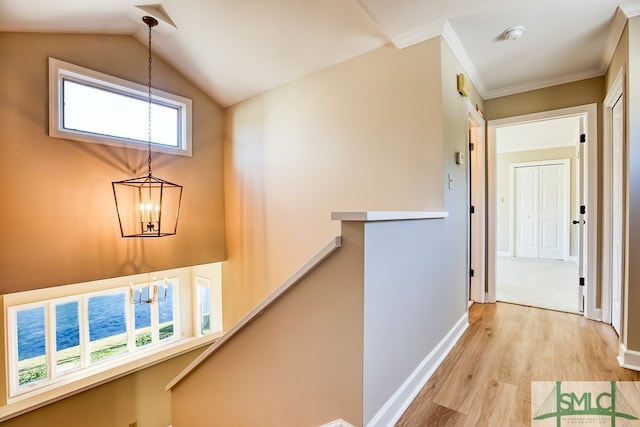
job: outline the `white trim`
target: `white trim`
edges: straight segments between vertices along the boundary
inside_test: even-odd
[[[468,113],[467,124],[469,129],[468,138],[474,137],[474,141],[467,141],[475,144],[474,150],[469,153],[469,164],[472,172],[467,176],[472,184],[467,186],[475,210],[473,215],[468,215],[468,231],[471,241],[469,252],[471,262],[467,269],[474,269],[474,275],[470,279],[470,292],[469,299],[475,302],[485,303],[485,292],[486,238],[486,185],[485,162],[486,142],[485,138],[486,130],[485,120],[467,98],[467,109]]]
[[[640,371],[640,352],[627,349],[625,344],[620,343],[618,356],[617,358],[620,365],[624,368],[631,369],[631,370]]]
[[[212,354],[216,351],[259,316],[263,312],[278,300],[282,296],[299,282],[303,278],[316,268],[320,263],[334,252],[341,247],[342,241],[340,236],[336,236],[323,248],[310,259],[288,279],[284,282],[241,319],[227,332],[211,346],[207,349],[175,377],[164,389],[169,391]]]
[[[570,207],[570,159],[555,159],[553,160],[543,160],[527,162],[517,162],[509,164],[509,195],[510,199],[509,208],[509,248],[508,252],[512,254],[516,254],[515,243],[516,238],[515,209],[516,192],[515,183],[515,169],[521,167],[535,166],[554,165],[562,164],[564,168],[564,180],[565,190],[564,199],[568,201],[565,211],[562,214],[562,220],[564,224],[564,232],[562,237],[564,248],[562,255],[562,260],[568,260],[570,251],[570,230],[569,226],[571,205]]]
[[[448,20],[446,20],[444,26],[443,25],[442,37],[447,44],[462,67],[469,80],[471,81],[482,98],[485,99],[488,91],[485,84],[471,59],[464,48],[462,43],[453,29]]]
[[[443,339],[437,345],[425,358],[367,424],[366,427],[380,427],[385,426],[390,427],[394,425],[434,373],[446,357],[451,351],[469,325],[468,320],[468,313],[465,312]]]
[[[199,338],[187,338],[162,347],[162,350],[151,354],[142,351],[134,357],[127,359],[128,363],[123,365],[115,366],[105,363],[103,370],[85,378],[67,383],[60,383],[52,387],[43,389],[40,393],[29,396],[22,396],[8,400],[7,405],[0,407],[0,423],[33,410],[74,395],[154,365],[176,357],[203,346],[209,345],[221,336],[220,332]]]
[[[398,211],[365,211],[361,212],[331,212],[331,220],[350,221],[386,221],[403,220],[426,219],[439,219],[446,218],[449,216],[448,212],[438,212],[408,211],[404,212]]]
[[[447,43],[456,58],[462,67],[465,73],[483,99],[487,99],[487,91],[486,86],[475,66],[463,46],[457,35],[447,19],[443,19],[409,32],[395,37],[391,40],[397,48],[402,49],[429,39],[439,36]]]
[[[144,99],[148,97],[148,87],[143,85],[53,58],[49,56],[49,136],[57,138],[142,150],[149,150],[147,141],[142,141],[65,128],[63,122],[64,96],[63,83],[65,79],[89,86],[93,86],[117,94],[124,95],[134,98]],[[167,145],[151,143],[152,151],[185,156],[192,156],[192,103],[190,99],[154,88],[152,92],[152,102],[178,110],[178,124],[177,147]]]
[[[619,6],[627,17],[630,18],[640,15],[640,2],[637,1],[639,0],[628,0],[623,2],[619,5]]]
[[[339,420],[336,420],[326,424],[324,424],[321,426],[319,427],[354,427],[353,425],[341,419],[337,419]]]
[[[513,253],[509,251],[496,251],[496,256],[501,257],[512,257],[513,255]]]
[[[586,223],[588,239],[587,238],[588,258],[586,262],[586,272],[587,302],[584,315],[588,318],[594,319],[601,314],[596,310],[595,300],[597,261],[596,256],[598,239],[597,234],[598,228],[598,218],[596,214],[598,205],[597,192],[598,185],[597,180],[597,103],[578,106],[493,120],[488,121],[487,160],[487,174],[488,178],[487,193],[488,218],[487,223],[487,260],[488,302],[496,302],[496,274],[495,270],[496,262],[496,208],[497,204],[496,185],[496,128],[521,123],[543,120],[560,117],[587,115],[587,144],[588,197],[586,201],[587,211]]]
[[[447,23],[447,19],[442,19],[440,20],[392,38],[391,40],[397,48],[402,49],[432,38],[442,35],[444,28]]]
[[[622,65],[606,95],[603,105],[603,147],[602,171],[603,175],[602,193],[603,197],[602,224],[602,298],[603,322],[612,323],[611,307],[612,301],[611,262],[613,244],[611,238],[613,222],[611,201],[612,173],[612,133],[611,110],[619,98],[624,96],[625,76],[625,66]],[[621,314],[624,319],[624,307],[621,300]],[[621,319],[620,326],[624,330],[624,323]],[[623,270],[623,288],[624,286],[624,268]],[[627,145],[625,136],[623,144]],[[624,295],[624,288],[620,294]],[[623,228],[625,219],[623,217]]]

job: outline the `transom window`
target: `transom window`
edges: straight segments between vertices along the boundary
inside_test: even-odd
[[[65,62],[49,58],[49,71],[50,103],[49,107],[50,123],[49,135],[55,137],[141,149],[148,149],[149,131],[149,118],[148,87]],[[152,88],[151,122],[151,144],[154,151],[185,155],[191,156],[191,100]]]

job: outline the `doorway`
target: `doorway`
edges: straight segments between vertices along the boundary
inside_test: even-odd
[[[594,287],[595,253],[596,218],[585,222],[589,204],[596,206],[597,188],[596,177],[588,174],[588,170],[596,170],[596,105],[583,106],[490,121],[487,144],[488,170],[488,247],[487,258],[488,300],[492,302],[506,297],[499,293],[499,280],[510,274],[514,277],[528,279],[515,294],[521,296],[537,287],[542,298],[550,296],[552,290],[561,289],[554,281],[564,277],[565,289],[564,302],[558,307],[535,300],[519,303],[574,312],[583,311],[588,318],[598,318],[600,314],[595,309]],[[572,128],[570,137],[562,138],[555,126],[563,123]],[[552,137],[544,138],[537,129],[549,125]],[[514,138],[503,137],[516,131],[520,134]],[[568,176],[568,180],[558,179],[562,176]],[[519,196],[515,186],[520,186]],[[541,184],[540,174],[545,175]],[[546,291],[542,285],[550,285]],[[505,161],[508,165],[505,173]]]

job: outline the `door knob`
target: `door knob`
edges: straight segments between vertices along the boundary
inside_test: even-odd
[[[573,219],[572,224],[578,224],[581,222],[578,220],[574,220]]]

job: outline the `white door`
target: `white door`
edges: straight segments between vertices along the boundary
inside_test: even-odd
[[[567,206],[566,191],[565,168],[563,164],[554,164],[539,166],[539,246],[538,257],[546,259],[564,259],[564,230],[567,225],[565,222],[565,214]]]
[[[567,194],[566,163],[515,167],[515,211],[516,235],[515,256],[549,259],[564,259],[566,255],[567,209],[568,205]]]
[[[620,336],[621,306],[623,251],[623,219],[622,215],[623,207],[623,175],[624,171],[623,156],[623,117],[622,112],[623,108],[623,100],[621,96],[612,109],[612,190],[611,194],[612,200],[612,241],[611,272],[612,289],[611,302],[611,316],[612,326]]]
[[[538,257],[538,166],[532,166],[530,167],[519,167],[515,168],[515,226],[516,235],[515,256],[520,257]]]

